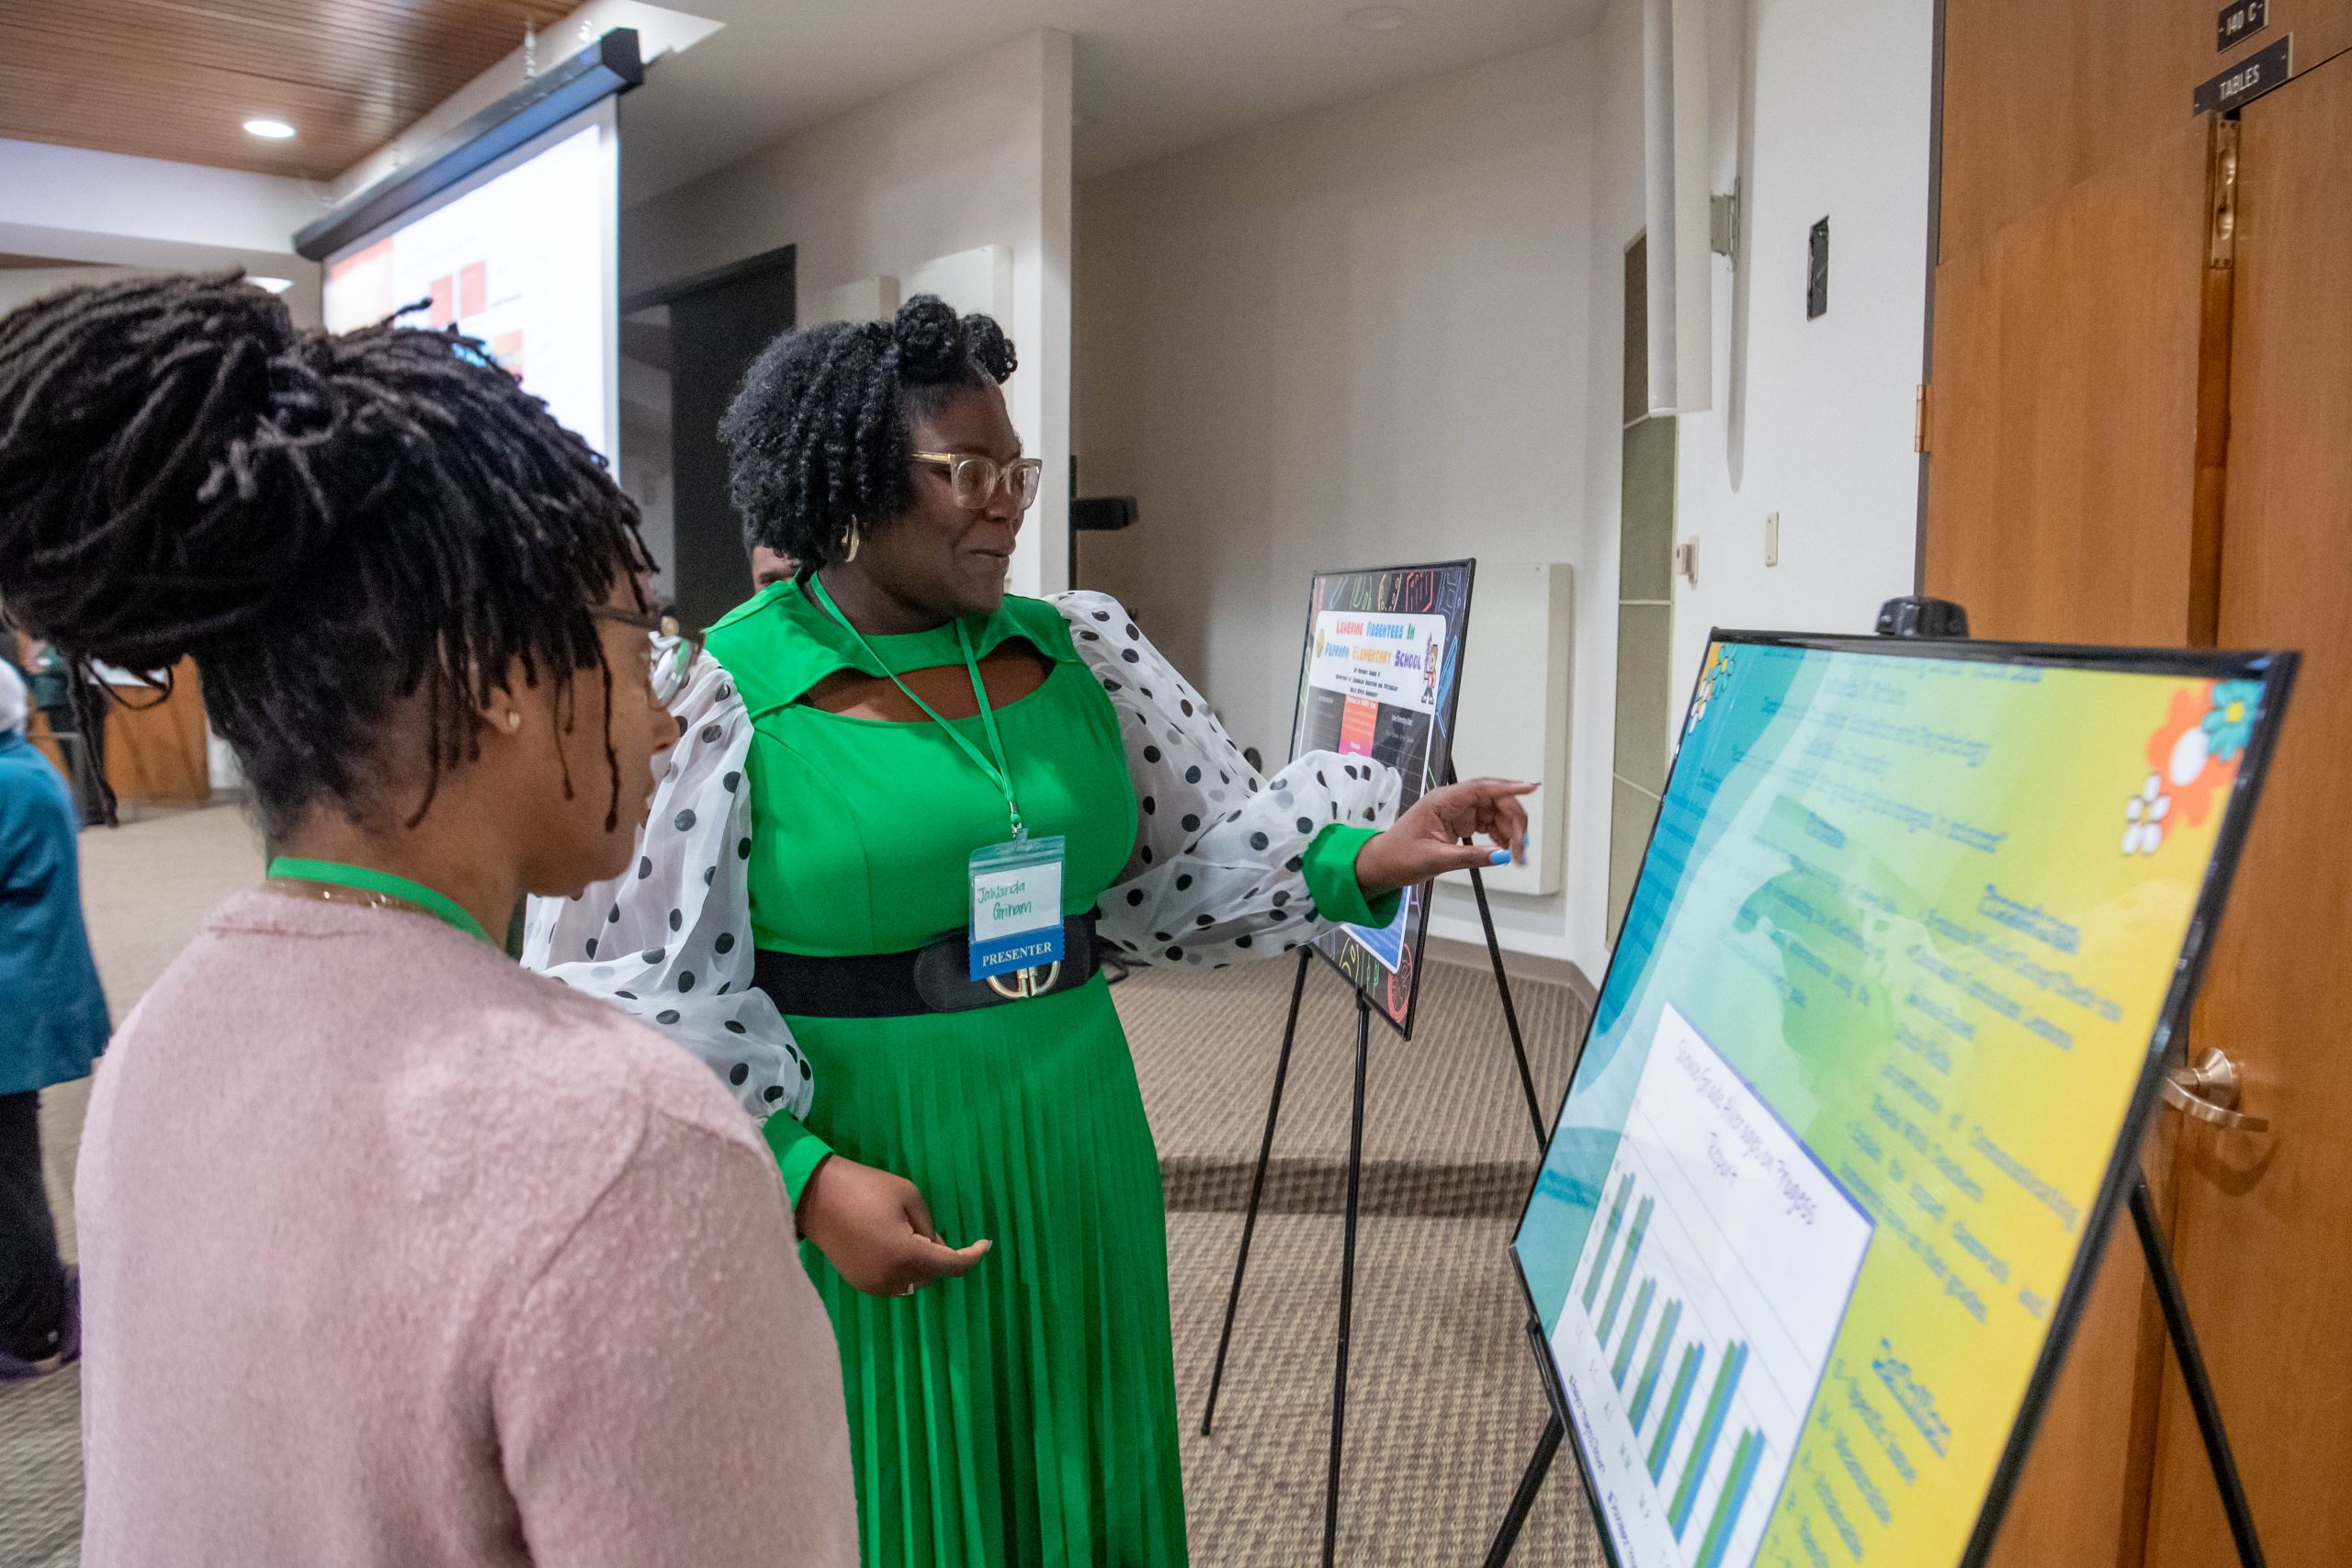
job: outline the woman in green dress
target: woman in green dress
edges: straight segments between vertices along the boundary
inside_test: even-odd
[[[1371,759],[1312,754],[1261,782],[1184,681],[1107,596],[1008,597],[1006,567],[1037,481],[998,389],[1014,362],[996,324],[922,298],[888,322],[831,324],[778,339],[754,366],[725,424],[737,500],[758,542],[815,568],[767,588],[717,625],[678,712],[683,739],[632,876],[534,913],[528,958],[666,1027],[732,1083],[775,1149],[841,1348],[866,1564],[1169,1564],[1185,1561],[1160,1176],[1129,1052],[1095,957],[1105,944],[1137,961],[1218,964],[1292,951],[1332,919],[1385,924],[1399,888],[1503,853],[1461,841],[1521,842],[1521,786],[1483,781],[1427,794],[1388,830],[1401,781]],[[976,851],[1060,840],[1058,899],[1039,919],[1062,938],[1061,958],[975,981],[967,959]]]

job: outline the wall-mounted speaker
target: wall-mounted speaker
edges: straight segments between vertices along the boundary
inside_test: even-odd
[[[1138,517],[1136,498],[1125,496],[1076,499],[1070,502],[1070,528],[1079,531],[1118,531],[1131,526]]]

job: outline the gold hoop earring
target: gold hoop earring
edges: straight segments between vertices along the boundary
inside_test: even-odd
[[[859,527],[857,519],[853,517],[843,530],[846,547],[840,558],[844,563],[853,562],[856,558],[862,539],[862,532]]]

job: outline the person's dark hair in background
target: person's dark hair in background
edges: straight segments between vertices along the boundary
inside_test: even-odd
[[[794,559],[753,540],[749,550],[755,593],[763,591],[776,582],[787,581],[797,573],[797,566]]]
[[[477,705],[514,662],[566,692],[575,671],[603,663],[593,605],[647,565],[632,508],[605,478],[600,459],[508,378],[485,375],[462,339],[387,328],[339,336],[299,333],[281,301],[259,289],[220,278],[134,279],[19,311],[0,323],[0,580],[17,623],[70,655],[145,671],[196,656],[213,727],[235,750],[271,838],[315,802],[356,814],[384,776],[378,735],[395,699],[423,693],[428,744],[410,808],[421,815],[445,771],[471,751]]]

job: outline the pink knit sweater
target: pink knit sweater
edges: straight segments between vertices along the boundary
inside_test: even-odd
[[[822,1306],[798,1265],[780,1180],[752,1127],[707,1067],[607,1006],[573,996],[437,921],[253,892],[224,905],[127,1021],[98,1074],[82,1150],[77,1209],[85,1297],[85,1564],[279,1564],[836,1565],[855,1562],[855,1529],[838,1359]]]

